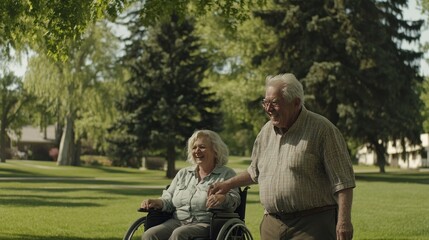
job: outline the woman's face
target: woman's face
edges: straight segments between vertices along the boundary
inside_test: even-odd
[[[199,136],[194,143],[192,149],[192,154],[196,164],[200,165],[204,165],[208,166],[215,165],[215,153],[213,149],[212,145],[208,137],[204,136]]]

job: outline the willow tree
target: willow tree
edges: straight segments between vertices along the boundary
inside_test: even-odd
[[[31,58],[25,78],[26,88],[39,98],[39,102],[50,103],[50,110],[58,115],[64,125],[64,129],[60,144],[58,161],[58,165],[80,165],[80,140],[91,133],[97,134],[101,130],[101,135],[105,135],[103,131],[107,128],[113,117],[114,111],[112,98],[116,97],[119,89],[116,83],[118,70],[116,64],[115,65],[118,47],[116,39],[105,24],[97,24],[88,30],[82,42],[70,42],[71,46],[65,61],[57,61],[41,53]]]

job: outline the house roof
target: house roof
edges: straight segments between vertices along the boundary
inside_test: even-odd
[[[14,132],[9,132],[8,134],[11,140],[17,142],[29,142],[46,143],[50,143],[54,141],[55,141],[55,125],[51,125],[47,127],[46,132],[46,139],[44,136],[44,131],[37,127],[31,126],[24,126],[21,130],[21,135],[19,135]]]

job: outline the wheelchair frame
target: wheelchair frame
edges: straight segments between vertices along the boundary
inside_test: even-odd
[[[213,214],[210,225],[210,240],[254,240],[249,230],[246,226],[244,221],[245,217],[246,202],[248,186],[243,189],[239,189],[240,191],[241,203],[233,213],[223,212],[219,210],[210,210]],[[147,223],[147,216],[145,216],[137,219],[128,229],[124,236],[123,240],[141,239],[140,238],[146,228],[145,224]],[[151,210],[147,213],[149,214],[158,216],[155,224],[151,223],[151,226],[159,224],[171,218],[171,215],[157,210]],[[206,240],[203,238],[195,237],[191,240]],[[138,209],[138,211],[142,212],[147,210]]]

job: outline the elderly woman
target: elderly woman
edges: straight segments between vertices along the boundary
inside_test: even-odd
[[[186,239],[193,236],[209,237],[211,213],[206,210],[209,208],[224,209],[228,211],[233,211],[240,204],[240,198],[238,189],[232,189],[225,194],[216,194],[209,197],[207,193],[210,186],[216,182],[223,181],[236,175],[235,171],[225,166],[228,160],[228,148],[217,133],[209,130],[200,130],[195,132],[188,140],[187,144],[188,160],[193,166],[181,169],[174,178],[168,189],[164,191],[160,199],[150,199],[144,200],[141,204],[142,208],[150,208],[161,209],[164,211],[173,212],[173,218],[168,220],[162,224],[158,225],[147,230],[143,235],[142,239],[146,240],[155,239]]]

